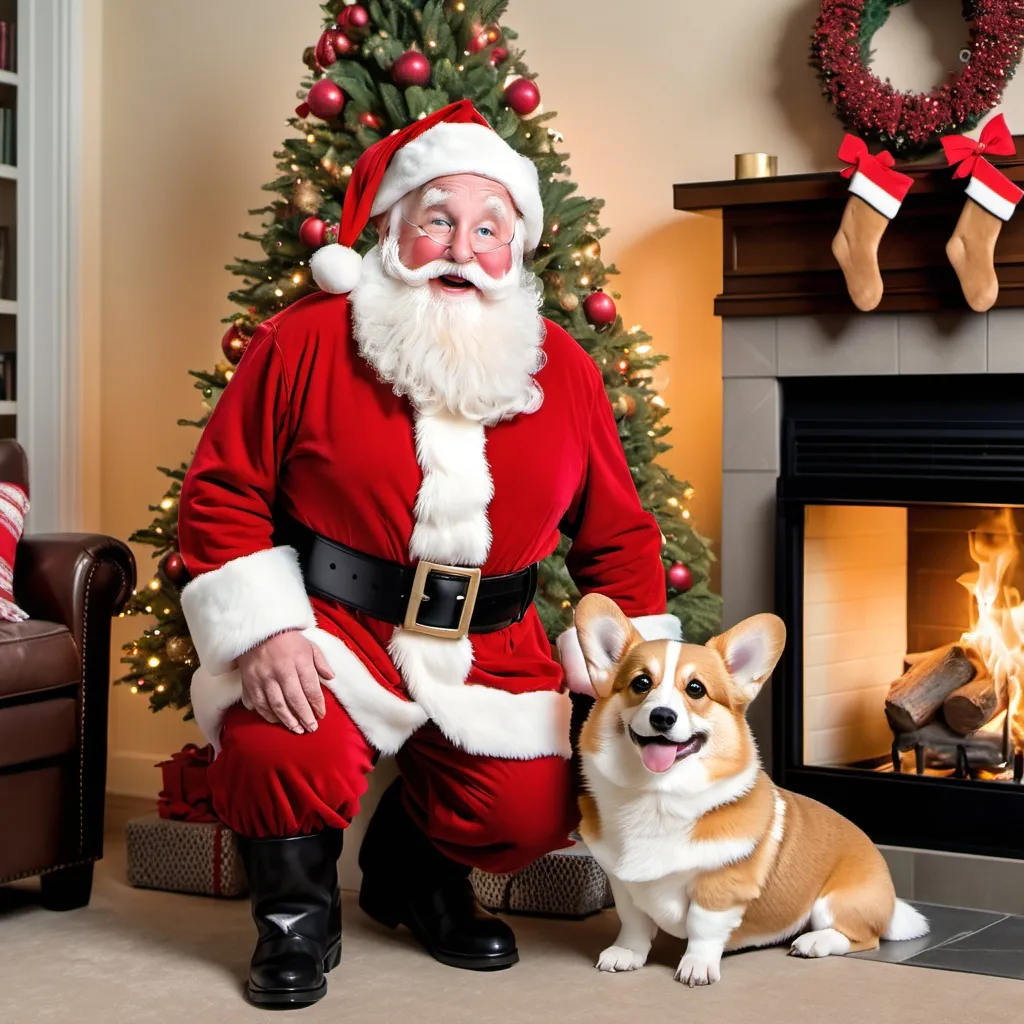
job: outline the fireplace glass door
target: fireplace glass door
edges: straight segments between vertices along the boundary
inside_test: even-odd
[[[899,378],[782,378],[781,456],[776,509],[776,609],[787,625],[787,646],[772,680],[772,772],[777,783],[833,806],[863,828],[878,843],[1024,858],[1024,460],[1024,377]]]
[[[1020,562],[1024,511],[1008,507],[925,505],[853,505],[811,504],[804,507],[803,554],[802,746],[804,764],[885,773],[901,773],[997,782],[1014,780],[1014,750],[1023,748],[1021,687],[1024,680],[1024,567]]]

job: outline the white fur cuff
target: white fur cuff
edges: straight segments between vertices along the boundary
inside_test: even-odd
[[[561,634],[557,640],[560,661],[568,688],[572,691],[592,696],[594,695],[583,653],[578,640],[576,627],[572,627]],[[634,626],[644,639],[649,641],[660,639],[679,641],[683,640],[681,623],[674,615],[662,614],[637,617],[631,620]]]
[[[212,675],[219,675],[235,667],[238,656],[275,634],[290,629],[308,629],[315,625],[315,616],[304,586],[296,550],[289,546],[279,546],[234,559],[218,569],[202,574],[187,584],[181,593],[181,606],[202,667]]]

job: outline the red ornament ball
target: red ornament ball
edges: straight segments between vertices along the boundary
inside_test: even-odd
[[[583,304],[584,313],[589,323],[596,327],[603,327],[612,324],[615,320],[617,312],[615,303],[611,297],[602,291],[594,291],[585,298]]]
[[[248,336],[242,334],[237,325],[232,324],[222,337],[221,345],[224,355],[232,365],[237,365],[245,351],[250,340]]]
[[[481,29],[475,32],[466,45],[469,53],[475,54],[481,51],[489,45],[489,40],[486,31]]]
[[[165,556],[160,563],[160,570],[168,581],[179,587],[188,581],[190,577],[180,553],[172,551]]]
[[[495,66],[505,61],[509,56],[507,48],[495,46],[492,51],[489,59],[492,66]]]
[[[308,217],[301,225],[299,231],[300,240],[308,249],[317,250],[327,243],[328,224],[318,217]]]
[[[358,119],[361,124],[370,129],[379,131],[383,126],[383,120],[377,115],[368,111],[360,114]]]
[[[676,590],[680,592],[687,592],[693,585],[693,576],[687,566],[680,562],[675,562],[668,570],[667,575],[669,584]]]
[[[338,56],[336,50],[334,43],[335,36],[338,34],[335,30],[327,30],[322,33],[316,45],[314,52],[317,63],[323,68],[328,67],[336,62]]]
[[[343,8],[339,15],[337,20],[340,27],[348,29],[364,29],[369,25],[370,19],[367,10],[363,7],[354,3]]]
[[[348,56],[356,48],[356,44],[341,30],[334,30],[330,32],[331,38],[331,45],[335,53],[337,58]]]
[[[345,95],[335,82],[329,79],[320,79],[310,89],[306,100],[306,104],[314,115],[325,120],[330,120],[336,118],[344,108],[345,100]]]
[[[426,87],[431,81],[431,65],[423,53],[413,50],[409,50],[399,56],[392,66],[391,73],[393,81],[401,88],[408,88],[412,86]]]
[[[506,104],[517,114],[524,117],[534,112],[540,104],[541,98],[537,87],[533,81],[523,78],[517,78],[504,90],[504,99]]]

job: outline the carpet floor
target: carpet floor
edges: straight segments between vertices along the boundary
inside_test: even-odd
[[[721,983],[706,989],[690,990],[672,980],[681,944],[659,941],[646,969],[626,975],[600,974],[592,966],[597,954],[615,937],[617,920],[611,911],[579,923],[513,917],[523,961],[513,969],[487,975],[458,971],[439,965],[419,951],[405,931],[390,933],[366,920],[349,892],[345,898],[344,961],[330,976],[330,992],[320,1004],[293,1014],[298,1021],[370,1024],[512,1024],[553,1021],[559,1024],[708,1021],[723,1024],[957,1024],[971,1020],[994,1024],[1024,1020],[1024,982],[837,957],[801,962],[777,948],[727,957]],[[38,906],[32,886],[8,887],[0,900],[0,1023],[8,1024],[176,1024],[191,1020],[223,1024],[267,1020],[265,1013],[247,1005],[240,994],[254,933],[246,900],[225,901],[130,888],[125,881],[124,846],[114,832],[98,869],[92,904],[81,910],[57,915]]]

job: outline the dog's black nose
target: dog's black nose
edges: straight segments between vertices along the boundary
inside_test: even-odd
[[[676,712],[670,708],[662,706],[652,709],[649,716],[651,726],[656,730],[663,733],[669,731],[676,722],[678,717]]]

